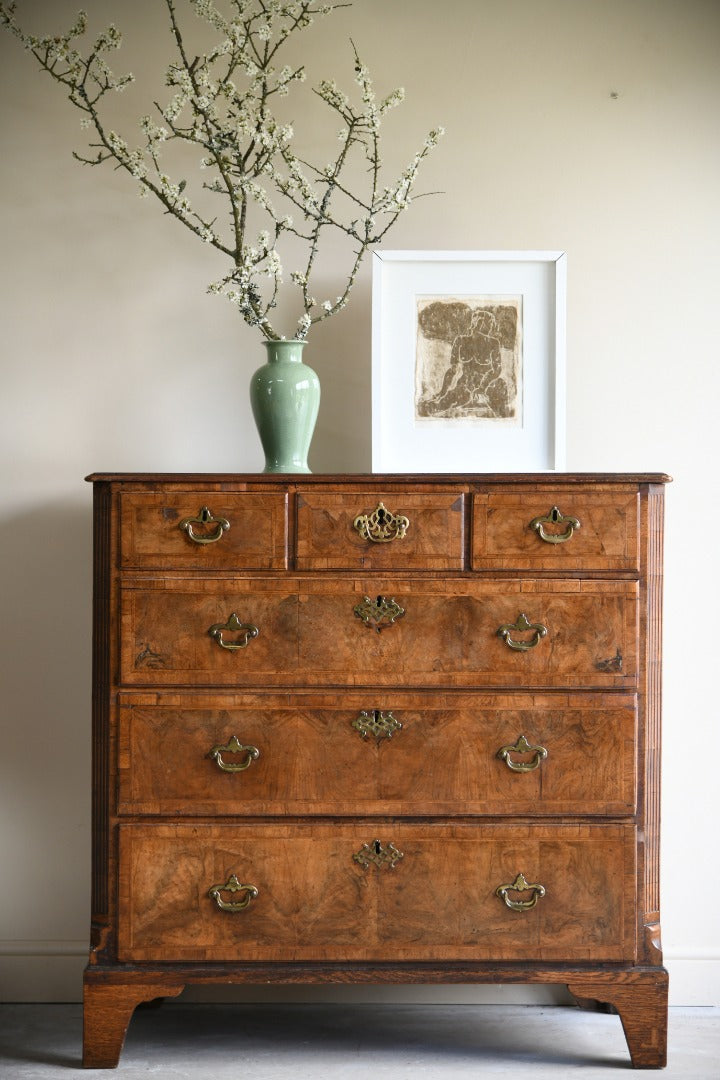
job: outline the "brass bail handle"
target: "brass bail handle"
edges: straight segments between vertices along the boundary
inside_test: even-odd
[[[410,525],[409,519],[405,516],[395,514],[386,508],[383,502],[379,502],[375,510],[370,513],[359,514],[353,521],[353,526],[360,536],[373,543],[387,543],[404,538]]]
[[[254,885],[241,883],[235,874],[232,874],[224,884],[218,884],[211,887],[208,893],[209,897],[214,900],[220,910],[233,914],[245,910],[248,906],[258,895],[258,890]],[[221,896],[221,892],[226,892],[242,894],[240,899],[233,901],[224,901]]]
[[[251,640],[259,636],[259,628],[253,624],[241,622],[237,614],[233,612],[226,622],[214,624],[208,629],[208,633],[221,648],[232,651],[246,648]],[[236,640],[226,642],[223,638],[223,631],[240,633],[240,637]]]
[[[520,912],[529,910],[537,904],[538,900],[545,896],[546,891],[543,885],[536,883],[529,883],[521,872],[519,873],[514,882],[500,886],[495,890],[496,894],[511,910]],[[533,896],[527,900],[512,900],[508,894],[512,892],[522,893],[532,890]]]
[[[236,773],[244,771],[261,756],[259,749],[251,745],[242,745],[234,734],[226,744],[214,746],[206,756],[215,761],[218,767],[223,771],[230,773]],[[245,754],[244,760],[234,763],[225,762],[222,757],[222,753]]]
[[[529,528],[537,532],[540,539],[546,543],[555,544],[565,543],[571,539],[575,531],[581,527],[581,523],[576,517],[569,515],[563,515],[557,506],[553,506],[547,515],[535,517],[529,524]],[[559,525],[566,525],[565,532],[559,533],[545,530],[544,525]]]
[[[538,768],[548,755],[547,749],[539,745],[531,745],[524,735],[520,735],[515,745],[505,745],[497,751],[497,757],[505,762],[508,768],[513,771],[523,773],[529,772]],[[511,758],[512,753],[519,754],[534,754],[533,758],[529,761],[516,761]]]
[[[520,613],[515,623],[511,624],[505,624],[497,629],[497,633],[511,649],[518,651],[527,651],[537,646],[540,640],[546,636],[548,632],[547,628],[542,624],[535,624],[530,622],[524,613]],[[522,633],[532,631],[533,635],[531,639],[512,638],[513,632]]]
[[[204,506],[200,510],[197,517],[188,517],[179,522],[178,527],[186,533],[191,541],[199,545],[205,545],[217,542],[230,527],[230,523],[226,518],[214,516],[208,507]],[[216,527],[212,533],[202,533],[196,534],[193,529],[193,525],[200,525],[205,526],[214,523]]]

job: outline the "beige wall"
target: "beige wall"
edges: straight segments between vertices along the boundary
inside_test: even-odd
[[[665,470],[677,478],[668,493],[667,538],[663,905],[664,940],[676,1003],[720,1003],[720,932],[716,797],[718,546],[717,411],[720,387],[718,332],[720,144],[716,135],[720,96],[720,3],[708,0],[358,0],[318,28],[306,61],[315,76],[347,77],[351,35],[383,88],[405,85],[408,101],[393,121],[388,157],[400,162],[435,122],[448,130],[420,185],[445,194],[416,202],[389,238],[388,248],[561,249],[568,253],[567,463],[570,470]],[[123,175],[78,166],[69,152],[83,143],[76,114],[5,35],[0,40],[0,211],[3,411],[0,501],[2,556],[0,867],[0,971],[5,999],[76,997],[88,925],[89,771],[90,493],[81,478],[92,470],[257,470],[262,462],[247,403],[247,380],[260,361],[259,346],[225,301],[204,295],[205,284],[223,269],[210,252],[136,194]],[[323,382],[323,402],[311,463],[316,472],[370,468],[370,268],[367,264],[347,312],[319,329],[307,351]],[[137,72],[169,47],[159,0],[89,0],[86,6],[121,25],[128,40],[124,64]],[[77,0],[20,0],[41,27],[68,25]],[[146,110],[139,90],[115,99],[128,121]],[[327,131],[314,128],[307,137],[320,147]]]

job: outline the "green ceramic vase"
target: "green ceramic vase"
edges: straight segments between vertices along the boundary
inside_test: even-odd
[[[253,374],[250,385],[251,406],[265,455],[265,473],[310,473],[307,457],[317,418],[320,398],[320,384],[316,373],[302,361],[302,350],[307,342],[298,340],[264,341],[268,354],[267,362]]]

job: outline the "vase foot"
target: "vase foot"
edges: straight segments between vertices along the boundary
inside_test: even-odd
[[[263,469],[263,473],[268,474],[311,474],[311,471],[309,467],[275,467],[267,466]]]

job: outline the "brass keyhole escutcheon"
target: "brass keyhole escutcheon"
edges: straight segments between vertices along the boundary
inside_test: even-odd
[[[384,629],[394,624],[397,620],[405,615],[405,610],[393,598],[379,595],[374,600],[367,596],[363,598],[362,602],[354,606],[353,610],[356,616],[362,620],[365,625],[379,633]]]
[[[398,862],[404,858],[404,854],[391,842],[386,845],[376,838],[373,842],[363,844],[359,851],[353,855],[352,859],[366,870],[373,864],[378,870],[385,869],[394,869]]]
[[[361,711],[357,718],[351,722],[351,726],[360,733],[361,737],[366,740],[372,736],[378,743],[383,739],[389,739],[404,726],[391,713],[376,709],[371,712]]]
[[[388,510],[380,501],[375,510],[370,513],[357,515],[353,522],[353,526],[360,536],[373,543],[387,543],[404,538],[410,525],[409,519],[402,515],[397,515]]]

